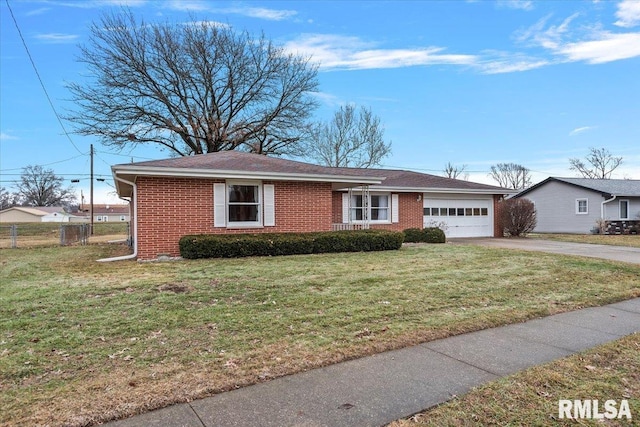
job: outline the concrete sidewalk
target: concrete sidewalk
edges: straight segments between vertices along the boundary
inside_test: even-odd
[[[173,426],[177,427],[244,426],[381,426],[397,419],[409,416],[469,391],[473,387],[532,366],[542,364],[640,331],[640,298],[600,307],[589,308],[533,320],[527,322],[479,331],[367,357],[277,379],[186,404],[180,404],[127,419],[107,424],[112,427]]]

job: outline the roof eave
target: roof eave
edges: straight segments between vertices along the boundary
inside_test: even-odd
[[[117,179],[118,176],[130,181],[134,181],[138,176],[161,177],[205,178],[212,179],[234,179],[284,181],[326,182],[355,185],[373,185],[380,184],[386,177],[381,177],[340,175],[264,172],[206,169],[151,167],[129,167],[126,165],[117,165],[112,167],[112,172],[116,186],[119,195],[123,195],[121,189],[125,184]]]

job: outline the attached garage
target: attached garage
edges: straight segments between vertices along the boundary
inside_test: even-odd
[[[437,225],[443,227],[447,238],[472,237],[494,237],[494,209],[492,197],[479,195],[472,198],[467,195],[436,195],[425,193],[423,198],[424,216],[424,227]]]

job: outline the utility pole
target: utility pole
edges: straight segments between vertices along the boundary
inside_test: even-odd
[[[94,192],[94,162],[93,160],[94,156],[93,143],[90,146],[90,235],[94,235],[93,225],[94,227],[94,216],[93,212],[94,208],[93,196]]]

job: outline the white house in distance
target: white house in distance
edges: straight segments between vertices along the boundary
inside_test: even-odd
[[[608,233],[628,233],[632,228],[640,226],[640,180],[569,178],[551,177],[521,192],[515,196],[531,200],[535,205],[537,216],[537,225],[534,232],[549,233],[572,233],[585,234],[590,233],[598,226],[598,222],[602,220],[608,221]]]
[[[70,222],[73,216],[65,212],[63,207],[30,207],[16,206],[0,211],[0,222],[5,223],[43,222]]]

